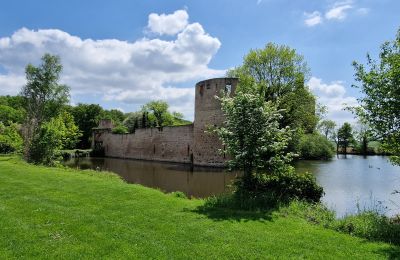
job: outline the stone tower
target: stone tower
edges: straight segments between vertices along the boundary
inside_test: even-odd
[[[238,78],[216,78],[197,82],[195,89],[195,110],[194,129],[193,152],[193,161],[194,165],[223,166],[226,159],[225,155],[219,153],[218,149],[222,148],[222,144],[218,137],[214,134],[205,132],[210,126],[221,126],[224,120],[224,116],[221,110],[220,101],[215,98],[215,96],[220,96],[223,92],[231,94],[232,96],[235,91],[238,82]]]

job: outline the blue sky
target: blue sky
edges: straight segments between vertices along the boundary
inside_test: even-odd
[[[400,26],[400,0],[346,0],[342,1],[326,0],[306,0],[188,1],[157,1],[153,0],[131,1],[126,0],[104,1],[3,1],[0,12],[0,95],[17,93],[24,83],[24,67],[28,63],[38,64],[40,58],[46,51],[60,56],[65,67],[62,81],[71,87],[72,103],[97,103],[107,108],[119,108],[126,112],[135,110],[151,99],[165,99],[170,103],[172,109],[184,113],[187,118],[193,119],[194,83],[205,78],[223,76],[225,70],[241,64],[243,56],[252,48],[261,48],[268,42],[288,45],[304,56],[311,70],[311,76],[308,84],[321,103],[328,106],[329,117],[339,122],[353,119],[350,114],[341,110],[343,103],[355,104],[359,93],[351,87],[354,72],[350,62],[354,60],[365,62],[365,55],[369,51],[375,58],[383,41],[394,39],[397,30]]]

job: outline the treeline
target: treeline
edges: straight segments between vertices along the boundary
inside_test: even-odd
[[[63,146],[66,149],[86,149],[90,148],[91,142],[92,129],[98,126],[100,119],[110,119],[115,127],[113,131],[116,133],[134,133],[136,129],[141,128],[171,126],[191,124],[191,121],[183,119],[183,115],[178,112],[169,112],[168,105],[165,101],[158,100],[149,102],[142,107],[140,111],[125,113],[116,109],[107,110],[97,104],[84,104],[80,103],[75,106],[67,105],[62,106],[60,116],[67,125],[70,130],[68,134],[72,140]],[[21,150],[22,142],[20,135],[22,126],[27,116],[25,100],[23,96],[0,96],[0,153],[7,153]]]
[[[18,96],[0,96],[0,153],[22,152],[28,162],[51,165],[57,162],[59,157],[59,151],[67,149],[89,149],[91,143],[92,129],[98,126],[100,119],[111,119],[115,127],[114,132],[119,133],[133,133],[137,128],[154,127],[161,127],[169,125],[177,125],[190,124],[191,122],[183,119],[183,115],[176,112],[170,112],[168,104],[160,100],[150,102],[144,105],[140,111],[129,113],[124,113],[115,109],[107,110],[96,104],[79,104],[75,106],[69,105],[69,87],[58,83],[62,67],[59,57],[47,54],[42,57],[42,63],[37,67],[30,64],[26,66],[26,75],[27,83],[22,89]]]

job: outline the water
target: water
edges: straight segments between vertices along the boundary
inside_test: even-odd
[[[87,169],[95,169],[111,171],[116,173],[129,183],[135,183],[150,187],[159,189],[165,192],[183,191],[189,197],[203,198],[212,195],[216,195],[228,191],[237,174],[220,168],[200,167],[194,167],[192,170],[189,165],[181,164],[155,162],[125,159],[107,158],[93,158],[85,157],[83,158],[74,158],[65,162],[65,165],[76,168]]]
[[[325,194],[322,200],[328,207],[334,209],[338,216],[355,213],[360,209],[373,209],[390,216],[400,213],[400,194],[391,194],[395,189],[400,190],[400,167],[391,165],[387,157],[379,156],[371,156],[365,157],[352,155],[348,155],[346,159],[342,157],[336,158],[331,161],[300,161],[295,164],[297,172],[311,172],[316,176],[317,182],[324,188]],[[195,167],[192,171],[189,165],[109,158],[77,158],[68,160],[65,164],[71,167],[78,167],[82,169],[98,169],[111,171],[118,174],[129,183],[137,183],[145,186],[159,189],[165,192],[182,191],[190,197],[202,198],[207,196],[219,194],[230,189],[229,186],[236,177],[238,173],[227,172],[219,168]]]
[[[342,154],[341,156],[330,161],[300,161],[295,164],[297,172],[303,172],[307,171],[313,173],[316,177],[318,183],[324,188],[325,194],[322,200],[329,208],[334,209],[338,216],[355,213],[359,210],[369,209],[376,210],[389,216],[400,214],[400,194],[391,194],[395,189],[400,190],[400,166],[394,166],[388,161],[388,157],[380,156],[365,156],[347,155],[346,159]]]

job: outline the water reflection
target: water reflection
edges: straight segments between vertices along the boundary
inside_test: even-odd
[[[165,192],[182,191],[188,196],[201,198],[222,193],[230,188],[228,187],[236,177],[236,173],[228,172],[224,169],[203,167],[196,167],[192,169],[189,165],[168,163],[164,163],[144,161],[109,158],[75,158],[65,162],[67,166],[84,169],[95,169],[111,171],[116,173],[129,183],[135,183],[150,187],[159,189]]]
[[[327,206],[334,209],[339,216],[352,213],[356,213],[358,209],[376,209],[388,215],[400,214],[400,194],[392,194],[393,191],[400,188],[400,167],[391,165],[387,157],[381,156],[367,156],[367,157],[352,155],[345,156],[340,156],[328,162],[320,161],[300,161],[295,164],[296,170],[299,172],[309,171],[315,175],[319,184],[324,188],[325,194],[323,200]]]

